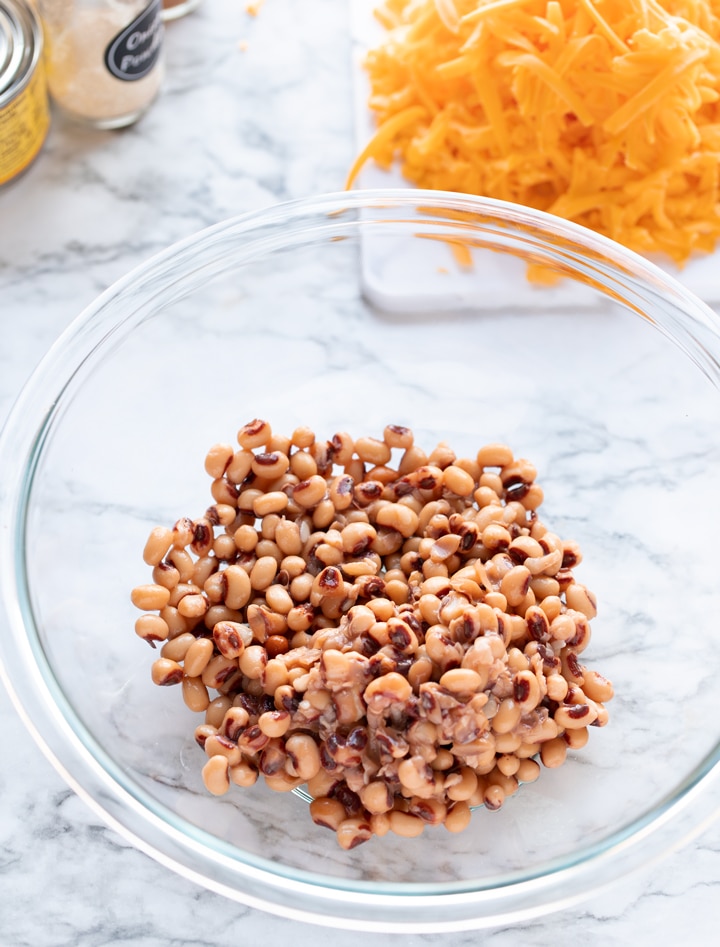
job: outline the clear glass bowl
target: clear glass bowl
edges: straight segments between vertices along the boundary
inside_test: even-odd
[[[720,536],[719,323],[715,315],[659,269],[588,231],[517,206],[445,194],[405,191],[331,195],[279,206],[217,225],[151,259],[103,294],[57,341],[23,391],[5,427],[0,448],[0,575],[6,620],[0,642],[4,680],[30,730],[66,779],[116,831],[177,872],[241,902],[289,917],[358,930],[429,932],[495,925],[557,909],[609,884],[701,830],[720,805],[715,539]],[[411,841],[388,835],[345,853],[327,831],[312,824],[303,799],[257,786],[213,798],[200,783],[204,755],[192,738],[197,721],[174,689],[155,688],[150,681],[151,653],[134,633],[130,588],[149,579],[141,553],[150,528],[200,514],[211,501],[203,461],[207,448],[255,417],[267,418],[278,432],[308,423],[322,439],[339,431],[380,436],[386,423],[407,424],[427,450],[444,438],[461,454],[472,455],[483,442],[504,441],[536,464],[546,497],[541,518],[563,537],[578,540],[585,557],[576,574],[598,595],[599,613],[586,659],[616,685],[607,727],[593,731],[588,746],[511,797],[500,811],[477,810],[469,829],[455,836],[438,827]],[[527,264],[564,277],[551,287],[527,281]]]

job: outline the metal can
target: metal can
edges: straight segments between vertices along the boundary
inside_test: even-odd
[[[42,58],[43,36],[39,21],[34,11],[25,0],[0,0],[0,187],[25,170],[38,155],[46,138],[50,123],[49,103]]]

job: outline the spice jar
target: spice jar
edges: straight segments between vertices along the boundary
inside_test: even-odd
[[[37,0],[44,28],[46,45],[45,66],[51,100],[70,116],[98,128],[116,128],[133,123],[145,112],[159,92],[163,73],[163,39],[162,0]]]
[[[195,10],[203,0],[163,0],[163,20],[168,21],[177,19]]]

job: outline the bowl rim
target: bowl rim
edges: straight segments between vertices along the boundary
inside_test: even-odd
[[[82,724],[55,681],[35,628],[22,544],[35,469],[64,392],[81,364],[101,353],[119,330],[145,319],[143,312],[111,321],[116,300],[139,301],[138,287],[152,286],[170,261],[191,261],[199,243],[221,245],[281,224],[289,231],[305,219],[337,217],[345,209],[355,215],[377,209],[417,210],[418,206],[465,212],[513,226],[527,226],[586,251],[585,275],[592,282],[599,259],[612,278],[641,292],[648,288],[682,310],[682,321],[656,327],[670,336],[718,387],[720,356],[720,321],[713,311],[656,264],[579,225],[521,206],[489,198],[413,189],[377,189],[334,193],[279,203],[216,223],[151,256],[107,288],[68,325],[25,383],[0,432],[0,585],[9,633],[0,636],[0,677],[27,729],[61,776],[99,817],[146,854],[201,885],[262,910],[318,924],[361,930],[420,932],[477,929],[550,912],[598,891],[598,871],[608,884],[695,835],[720,810],[720,743],[674,791],[604,840],[565,858],[541,864],[542,872],[510,872],[501,887],[465,883],[398,885],[390,892],[377,890],[376,883],[333,879],[326,876],[280,870],[276,864],[252,857],[232,858],[232,847],[173,815],[134,784],[134,794],[123,775]],[[243,889],[209,873],[210,867],[243,882]],[[452,909],[455,916],[434,920],[434,913]],[[198,853],[203,861],[204,873],[193,866]],[[144,302],[149,306],[162,292],[158,290]]]

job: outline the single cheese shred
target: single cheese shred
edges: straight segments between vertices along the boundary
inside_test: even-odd
[[[382,42],[368,53],[365,64],[371,87],[369,106],[377,119],[377,130],[355,161],[347,181],[350,188],[368,159],[388,169],[399,159],[403,176],[414,186],[489,196],[533,207],[585,225],[641,253],[665,255],[681,265],[695,252],[713,252],[720,232],[719,172],[720,150],[720,0],[385,0],[375,16],[386,31]]]

